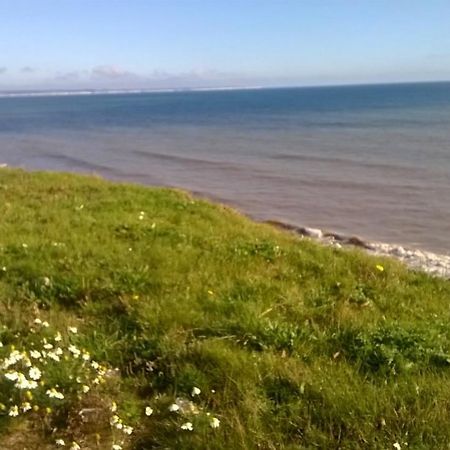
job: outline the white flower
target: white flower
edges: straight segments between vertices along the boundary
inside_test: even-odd
[[[81,448],[78,443],[74,441],[75,442],[72,442],[70,449],[71,450],[80,450]]]
[[[54,388],[52,388],[48,390],[47,389],[46,394],[51,398],[64,399],[64,395],[60,392],[59,392]]]
[[[24,358],[24,355],[17,351],[18,350],[13,350],[10,354],[6,359],[4,359],[2,367],[4,369],[8,369],[10,366],[15,364],[20,361]]]
[[[40,379],[42,374],[41,375],[41,371],[36,367],[31,367],[29,370],[29,376],[32,380],[36,380],[36,381]]]
[[[145,408],[145,412],[146,416],[151,416],[153,412],[153,409],[149,406],[148,406]]]
[[[60,342],[62,340],[62,336],[60,332],[57,332],[54,338],[55,342]]]
[[[64,446],[66,445],[64,440],[62,439],[57,439],[55,442],[56,445],[59,446]]]
[[[50,278],[46,277],[44,277],[43,280],[45,286],[50,286],[51,283]]]
[[[88,393],[90,389],[90,387],[86,385],[83,385],[82,388],[82,392],[84,393]]]
[[[30,353],[31,358],[38,359],[42,357],[41,353],[39,351],[35,350],[31,350]]]
[[[19,414],[19,409],[17,405],[15,405],[11,407],[8,413],[9,416],[14,417],[18,416]]]
[[[42,320],[40,318],[36,318],[34,321],[34,323],[39,325],[42,324]]]
[[[60,360],[60,357],[55,353],[57,352],[49,352],[47,355],[49,358],[57,362],[61,361]]]
[[[44,349],[49,350],[53,349],[53,345],[49,343],[45,343],[43,346]]]
[[[117,415],[113,415],[110,419],[110,424],[113,425],[117,423],[121,422],[121,420],[119,416]]]
[[[191,394],[192,397],[193,395],[193,397],[200,394],[201,392],[201,390],[197,387],[193,387]]]
[[[179,411],[180,407],[176,404],[174,403],[170,405],[168,409],[169,409],[170,412],[175,412]]]
[[[401,445],[397,442],[396,441],[393,445],[393,447],[397,450],[401,450]]]
[[[96,371],[100,366],[96,361],[92,361],[91,363],[91,367],[95,369]]]
[[[122,450],[122,446],[117,444],[113,444],[112,446],[112,450]]]
[[[46,328],[50,327],[49,326],[49,323],[47,321],[43,321],[45,322],[42,322],[42,326]]]
[[[69,326],[68,329],[69,332],[73,334],[77,334],[78,332],[78,331],[77,327],[71,326]]]
[[[116,412],[117,410],[117,406],[116,402],[113,401],[111,405],[110,410],[112,412]]]
[[[78,358],[80,356],[81,352],[77,347],[73,345],[69,345],[68,350],[72,353],[75,358]]]
[[[3,344],[0,340],[0,348],[4,347],[3,346]]]
[[[28,381],[24,374],[21,373],[17,373],[18,377],[16,382],[15,385],[18,389],[34,389],[38,386],[37,385],[36,381]]]
[[[22,411],[25,412],[26,412],[32,409],[32,407],[30,403],[29,402],[25,402],[20,406],[22,407]]]
[[[123,428],[123,432],[126,434],[131,435],[133,432],[133,428],[129,426],[124,426]]]
[[[214,417],[213,417],[210,422],[211,429],[212,428],[218,428],[220,425],[220,420]]]
[[[193,426],[191,422],[187,422],[183,424],[182,424],[180,428],[183,430],[192,431],[193,431]]]
[[[11,381],[15,381],[18,380],[19,376],[19,373],[17,372],[9,372],[4,375],[5,377],[6,378]]]
[[[83,352],[82,357],[83,360],[85,361],[89,361],[90,359],[90,354],[87,352]]]

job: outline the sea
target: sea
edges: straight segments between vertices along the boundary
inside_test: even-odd
[[[0,94],[0,163],[31,169],[94,173],[109,179],[130,181],[153,186],[173,186],[228,204],[257,220],[275,220],[388,243],[450,255],[450,82],[327,87],[231,89],[151,92],[60,92]]]

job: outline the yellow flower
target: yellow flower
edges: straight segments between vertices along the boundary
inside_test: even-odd
[[[381,272],[385,271],[384,270],[384,267],[382,265],[378,264],[377,263],[376,268],[377,270]]]

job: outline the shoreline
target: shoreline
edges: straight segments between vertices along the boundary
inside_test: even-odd
[[[412,270],[417,270],[425,272],[430,275],[439,277],[450,280],[450,256],[423,250],[410,248],[397,244],[391,244],[373,241],[367,241],[356,236],[349,236],[325,231],[320,229],[298,226],[275,220],[269,220],[263,222],[284,230],[290,231],[302,237],[310,238],[319,243],[337,248],[358,248],[373,256],[390,257],[396,259],[404,264]]]
[[[380,256],[393,258],[401,262],[412,270],[422,271],[430,275],[450,280],[450,255],[446,255],[424,250],[412,248],[398,244],[391,244],[383,242],[373,241],[366,240],[354,235],[346,235],[338,233],[310,227],[297,225],[278,220],[260,220],[256,219],[246,212],[234,206],[206,194],[177,187],[163,186],[174,189],[180,189],[190,193],[196,197],[221,204],[239,211],[239,213],[258,223],[264,223],[296,234],[301,237],[305,237],[310,238],[319,243],[336,248],[358,248],[373,256]],[[16,168],[4,163],[0,163],[0,169],[11,168]],[[87,176],[91,175],[100,176],[106,179],[101,174],[77,172]],[[30,171],[29,169],[18,167],[18,169]],[[122,180],[125,182],[133,182],[130,180]],[[143,186],[152,187],[148,185]]]

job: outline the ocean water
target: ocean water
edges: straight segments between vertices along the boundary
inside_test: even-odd
[[[128,180],[150,185],[177,186],[234,206],[256,219],[272,219],[359,236],[366,239],[399,244],[446,254],[450,252],[450,83],[410,84],[308,88],[298,88],[85,95],[0,97],[0,163],[28,168],[97,173],[111,179]]]

